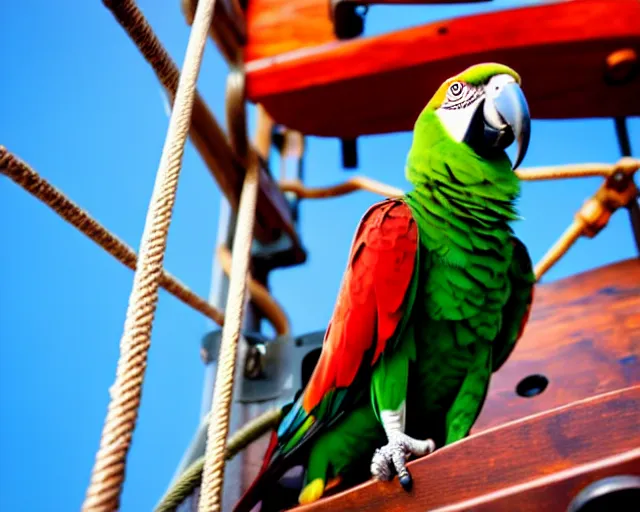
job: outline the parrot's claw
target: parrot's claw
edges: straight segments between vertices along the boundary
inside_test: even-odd
[[[393,479],[394,472],[398,475],[400,483],[407,492],[412,488],[412,478],[406,467],[406,461],[412,455],[420,457],[425,455],[434,451],[435,447],[434,440],[428,439],[423,441],[414,439],[403,433],[395,433],[390,436],[387,444],[381,448],[377,449],[373,456],[371,464],[371,472],[374,478],[385,481]]]

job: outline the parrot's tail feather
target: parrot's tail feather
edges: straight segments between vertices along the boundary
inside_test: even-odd
[[[265,472],[271,461],[271,459],[276,448],[278,443],[277,431],[273,431],[271,437],[269,444],[265,453],[263,464],[258,475],[260,476]]]
[[[277,431],[278,436],[283,436],[283,434],[289,430],[296,419],[300,416],[300,412],[302,408],[301,402],[302,400],[300,397],[293,405],[293,406],[287,413],[283,418]]]
[[[260,500],[261,495],[260,490],[268,480],[266,476],[274,452],[278,443],[278,438],[277,433],[274,429],[271,436],[270,442],[266,451],[262,466],[258,474],[252,483],[235,505],[233,512],[249,512]]]

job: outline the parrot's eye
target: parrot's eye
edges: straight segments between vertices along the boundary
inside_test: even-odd
[[[461,82],[453,82],[448,88],[445,101],[442,106],[446,109],[456,110],[466,107],[475,101],[479,96],[479,92],[478,88],[469,85]]]
[[[460,82],[453,82],[449,88],[448,93],[449,98],[451,99],[459,97],[462,94],[464,87]]]

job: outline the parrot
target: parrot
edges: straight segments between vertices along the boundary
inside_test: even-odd
[[[467,437],[483,406],[492,373],[503,365],[521,337],[529,318],[536,279],[527,247],[515,235],[510,223],[520,219],[515,204],[520,194],[520,179],[514,171],[521,163],[529,146],[531,120],[519,73],[505,65],[489,62],[474,65],[443,82],[417,117],[404,167],[411,190],[399,197],[387,198],[371,206],[360,220],[353,239],[347,265],[314,371],[297,397],[283,409],[284,415],[272,435],[259,475],[236,504],[234,512],[248,512],[272,491],[274,483],[295,465],[303,467],[303,479],[298,504],[313,503],[337,485],[374,479],[390,482],[396,475],[402,488],[410,490],[413,482],[405,463]],[[513,165],[505,150],[517,141],[517,151]]]

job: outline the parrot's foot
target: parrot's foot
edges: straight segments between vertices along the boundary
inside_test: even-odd
[[[410,455],[423,456],[434,451],[435,447],[434,441],[430,439],[424,441],[414,439],[403,433],[393,433],[389,438],[388,443],[381,448],[376,450],[373,456],[371,464],[371,472],[375,479],[386,481],[391,480],[395,471],[403,488],[407,491],[411,489],[412,483],[412,479],[410,474],[406,467],[406,462]]]

